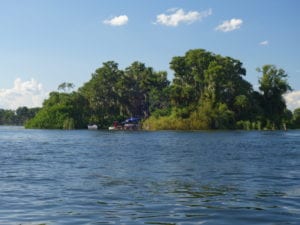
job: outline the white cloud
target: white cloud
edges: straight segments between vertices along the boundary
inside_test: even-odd
[[[155,24],[158,24],[167,26],[171,26],[175,27],[179,25],[181,23],[185,23],[190,24],[196,21],[200,21],[204,18],[209,16],[212,15],[212,9],[209,9],[205,11],[200,12],[196,11],[192,11],[186,12],[182,9],[178,9],[174,8],[175,9],[170,9],[167,11],[171,13],[169,14],[161,14],[157,15]]]
[[[104,20],[103,23],[107,25],[115,26],[119,26],[126,25],[128,23],[129,19],[127,15],[122,15],[109,19]]]
[[[28,81],[24,81],[24,83],[20,78],[16,78],[14,82],[14,86],[10,89],[0,89],[0,108],[7,109],[17,109],[18,107],[25,106],[30,107],[28,108],[35,107],[41,107],[44,100],[48,95],[44,90],[42,84],[37,82],[34,78]]]
[[[217,31],[228,32],[235,30],[240,28],[243,23],[243,20],[242,19],[238,19],[234,18],[230,20],[223,21],[222,24],[221,24],[215,28]]]
[[[284,96],[287,106],[288,109],[293,110],[297,108],[300,108],[300,91],[293,91],[289,93],[284,95]]]
[[[266,40],[261,42],[258,44],[265,46],[269,44],[268,40]]]

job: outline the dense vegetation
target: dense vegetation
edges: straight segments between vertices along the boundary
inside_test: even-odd
[[[33,118],[39,110],[39,108],[34,108],[20,107],[16,110],[10,110],[0,109],[0,125],[24,125],[24,123],[28,120]]]
[[[240,61],[229,57],[224,57],[201,49],[189,50],[184,56],[175,56],[170,63],[170,68],[175,72],[172,82],[168,81],[166,72],[156,71],[140,62],[134,62],[124,70],[120,70],[117,63],[112,61],[106,62],[92,74],[91,79],[76,91],[69,92],[74,86],[70,83],[64,83],[59,86],[59,91],[52,92],[37,115],[26,123],[27,128],[77,129],[86,128],[87,124],[96,124],[102,128],[106,128],[116,120],[121,121],[127,117],[135,116],[143,119],[143,129],[178,129],[182,130],[215,129],[280,129],[288,127],[299,127],[300,109],[295,110],[294,114],[287,110],[283,95],[291,89],[287,81],[287,75],[284,70],[277,68],[273,65],[266,65],[258,70],[261,74],[259,91],[255,91],[250,83],[244,79],[246,71]]]

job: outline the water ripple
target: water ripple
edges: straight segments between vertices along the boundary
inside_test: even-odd
[[[279,132],[133,132],[34,130],[26,130],[16,127],[0,127],[0,224],[164,224],[300,224],[300,192],[299,131]]]

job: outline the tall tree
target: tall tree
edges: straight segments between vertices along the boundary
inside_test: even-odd
[[[185,107],[198,101],[201,97],[204,91],[205,83],[205,76],[204,74],[209,65],[214,59],[214,54],[205,50],[201,49],[196,49],[194,50],[190,50],[186,52],[185,56],[178,56],[174,57],[170,63],[170,67],[174,72],[174,78],[172,83],[171,94],[171,100],[175,106],[181,106]]]
[[[242,78],[246,75],[246,71],[240,61],[229,57],[225,57],[211,53],[202,49],[189,50],[183,57],[174,57],[170,64],[175,73],[171,88],[171,99],[173,106],[189,110],[181,110],[178,112],[183,112],[184,117],[188,117],[188,114],[194,112],[195,110],[199,111],[197,119],[206,121],[201,124],[208,124],[208,128],[215,128],[224,127],[219,121],[228,121],[225,126],[233,127],[234,121],[243,119],[244,113],[249,109],[251,96],[253,90],[251,84]],[[195,117],[195,113],[192,115]]]
[[[126,88],[125,92],[128,99],[128,104],[130,111],[133,116],[146,117],[150,116],[150,109],[155,106],[159,107],[157,100],[159,99],[163,101],[163,94],[161,94],[164,90],[169,84],[166,72],[156,72],[150,67],[146,67],[144,63],[139,62],[135,62],[125,69]]]
[[[201,99],[207,101],[207,100],[211,101],[212,105],[220,103],[225,104],[235,115],[235,120],[239,120],[242,119],[243,112],[249,109],[251,95],[253,91],[250,83],[243,78],[246,74],[246,71],[243,67],[242,63],[238,60],[234,59],[230,57],[223,57],[219,55],[216,55],[213,60],[205,71],[205,85],[204,94]]]
[[[262,77],[259,80],[260,87],[259,88],[262,94],[262,102],[263,106],[262,107],[264,110],[264,114],[268,127],[274,129],[279,129],[283,124],[283,119],[285,114],[286,106],[285,99],[284,101],[283,95],[289,91],[292,90],[287,80],[288,75],[286,73],[283,69],[279,69],[274,65],[265,65],[261,68],[258,68],[257,71],[262,73]]]
[[[67,92],[71,91],[75,86],[73,83],[64,82],[58,86],[58,91],[62,91]]]
[[[122,115],[120,104],[119,91],[118,81],[122,79],[123,71],[118,69],[118,63],[111,61],[103,63],[103,66],[97,69],[92,75],[91,80],[85,83],[83,87],[78,90],[89,102],[90,107],[92,111],[92,115],[90,119],[90,123],[96,123],[102,126],[107,126],[116,115]]]

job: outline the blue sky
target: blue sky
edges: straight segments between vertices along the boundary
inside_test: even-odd
[[[59,84],[63,82],[73,82],[77,88],[81,86],[91,78],[91,73],[109,59],[118,62],[121,70],[137,60],[143,62],[157,70],[166,70],[172,80],[172,72],[169,68],[169,63],[173,56],[184,55],[189,49],[202,48],[215,53],[239,59],[244,65],[247,70],[246,79],[256,87],[259,74],[255,69],[265,64],[274,64],[283,69],[289,74],[289,81],[294,91],[287,98],[290,108],[300,107],[300,41],[300,1],[296,0],[47,0],[0,0],[0,108],[15,108],[22,105],[26,105],[30,107],[40,105],[49,91],[56,90]]]

